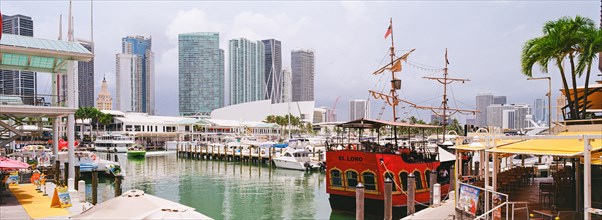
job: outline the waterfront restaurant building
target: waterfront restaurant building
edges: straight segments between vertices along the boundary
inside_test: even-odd
[[[155,146],[162,147],[166,141],[194,141],[209,140],[219,136],[236,136],[251,135],[261,139],[272,140],[280,136],[280,126],[276,124],[260,122],[235,120],[203,119],[186,117],[160,116],[150,115],[147,113],[129,112],[125,112],[114,110],[102,110],[102,113],[113,115],[113,121],[106,129],[106,133],[117,133],[130,135],[135,137],[138,142],[144,143],[148,146]]]

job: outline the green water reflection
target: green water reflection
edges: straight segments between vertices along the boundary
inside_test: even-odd
[[[123,184],[124,191],[128,189],[140,189],[151,194],[196,208],[199,212],[216,219],[354,219],[354,213],[346,213],[332,212],[328,200],[328,195],[325,191],[326,184],[324,172],[314,172],[308,173],[300,171],[278,169],[274,167],[243,164],[239,162],[231,162],[185,159],[177,158],[175,154],[166,155],[149,155],[143,160],[129,160],[125,166],[126,174]],[[98,190],[99,202],[112,198],[114,194],[113,178],[101,178]],[[90,199],[91,184],[87,184],[88,199]],[[87,183],[91,183],[89,178],[85,178]]]

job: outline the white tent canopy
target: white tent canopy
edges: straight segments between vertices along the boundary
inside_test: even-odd
[[[71,217],[71,219],[181,219],[177,217],[185,219],[195,218],[193,219],[212,219],[200,213],[196,212],[194,208],[154,196],[147,194],[140,190],[131,190],[124,193],[122,196],[111,199],[97,205],[80,214]]]

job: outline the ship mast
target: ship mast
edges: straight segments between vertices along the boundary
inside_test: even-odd
[[[447,110],[453,110],[454,112],[450,114],[459,113],[470,113],[474,114],[478,111],[473,110],[453,109],[448,108],[447,89],[447,85],[456,82],[461,82],[463,83],[471,80],[467,79],[453,78],[448,78],[448,67],[449,63],[447,54],[447,49],[446,47],[445,56],[445,66],[443,70],[443,77],[423,77],[423,78],[437,81],[442,84],[444,88],[443,93],[442,108],[436,108],[420,106],[415,106],[416,108],[436,110],[437,109],[442,110],[442,115],[434,111],[432,112],[434,113],[442,118],[443,122],[443,134],[442,143],[444,143],[445,139],[447,120]]]
[[[392,77],[391,82],[391,86],[390,95],[393,97],[397,97],[396,92],[395,84],[396,80],[395,75],[395,69],[393,68],[395,56],[394,43],[394,39],[392,22],[392,18],[390,18],[390,24],[389,28],[391,37],[390,58],[391,64],[391,73]],[[393,122],[396,122],[397,118],[396,114],[396,110],[397,102],[393,102],[395,103],[392,107],[393,118]],[[397,130],[394,126],[394,136],[395,146],[398,146],[397,139]]]

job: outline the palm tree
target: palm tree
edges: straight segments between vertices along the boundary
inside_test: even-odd
[[[582,73],[587,70],[584,86],[584,99],[581,112],[580,113],[582,114],[581,118],[586,118],[586,112],[588,100],[589,90],[589,83],[592,66],[593,61],[596,59],[596,54],[602,50],[602,29],[590,28],[584,28],[583,32],[585,37],[584,40],[580,46],[582,51],[579,57],[579,61],[577,65],[577,72]]]
[[[99,122],[104,126],[104,130],[106,133],[106,126],[111,124],[113,120],[113,116],[109,114],[105,114],[101,112],[101,117],[100,115]]]
[[[576,78],[579,74],[575,67],[575,58],[581,54],[579,46],[583,41],[584,30],[590,28],[594,28],[592,19],[576,16],[575,18],[563,17],[555,21],[550,21],[546,22],[543,28],[544,36],[528,40],[525,44],[522,51],[521,60],[522,71],[524,75],[532,77],[532,69],[535,63],[539,64],[543,73],[548,73],[548,66],[550,62],[554,62],[560,72],[562,79],[564,90],[567,97],[568,105],[570,112],[569,119],[579,119],[578,110],[578,102]],[[572,84],[574,95],[570,98],[570,92],[564,69],[563,62],[567,57],[570,63],[570,72],[572,80]]]

